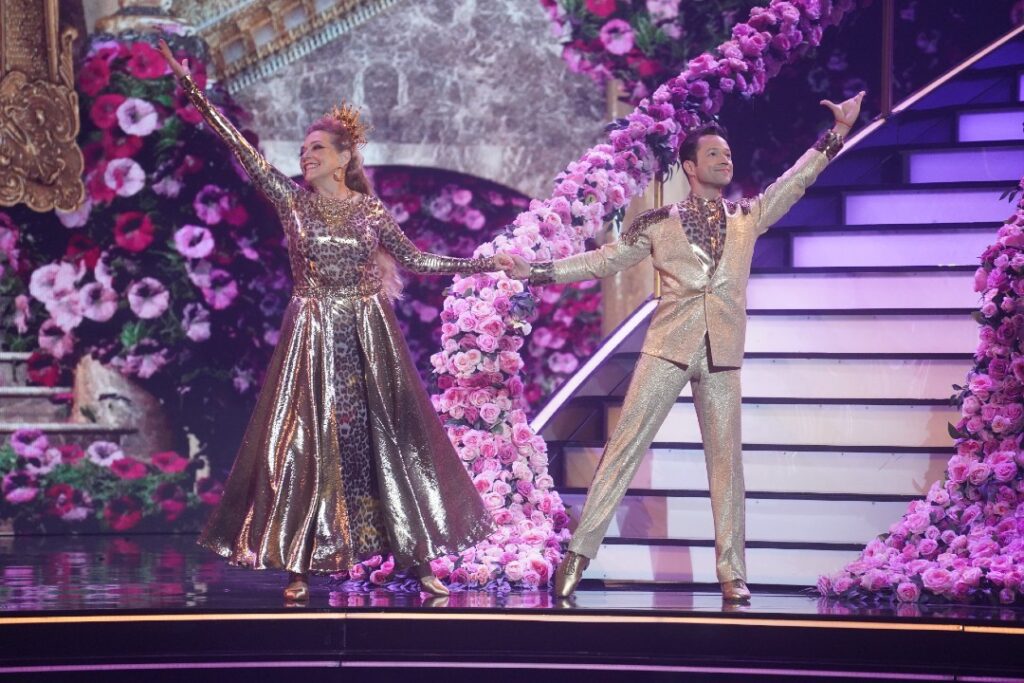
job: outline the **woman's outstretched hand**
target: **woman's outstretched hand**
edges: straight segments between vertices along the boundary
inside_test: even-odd
[[[493,257],[495,265],[509,276],[518,279],[527,279],[530,274],[530,265],[523,258],[517,255],[505,253],[498,253]]]
[[[179,63],[172,53],[166,41],[162,39],[159,42],[159,48],[161,53],[169,65],[175,77],[179,80],[190,75],[190,71],[187,58]]]
[[[828,100],[823,100],[819,103],[828,108],[833,114],[835,121],[835,129],[837,133],[845,136],[852,128],[855,124],[859,116],[863,99],[866,91],[862,91],[840,104],[836,104]]]

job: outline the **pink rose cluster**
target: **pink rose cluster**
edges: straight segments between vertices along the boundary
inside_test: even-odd
[[[1020,200],[1015,217],[999,229],[996,241],[984,251],[975,278],[975,289],[981,294],[979,342],[975,352],[975,365],[960,392],[961,418],[951,430],[956,436],[956,452],[948,462],[944,478],[932,486],[925,500],[912,501],[905,516],[866,548],[859,559],[834,576],[821,578],[818,589],[827,596],[848,597],[865,595],[902,601],[938,598],[962,602],[979,600],[1012,603],[1024,593],[1024,411],[1022,405],[1024,385],[1024,199]]]

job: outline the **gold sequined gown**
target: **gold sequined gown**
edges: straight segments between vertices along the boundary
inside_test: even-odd
[[[345,202],[307,191],[273,168],[204,97],[189,78],[182,85],[209,125],[228,143],[258,188],[271,200],[281,218],[287,238],[294,289],[282,322],[280,339],[219,505],[206,525],[198,542],[240,566],[335,573],[372,554],[392,552],[400,569],[472,546],[493,531],[492,520],[438,420],[413,363],[374,264],[374,250],[382,247],[406,267],[420,273],[466,273],[494,270],[491,259],[461,259],[421,253],[403,233],[377,197],[364,196]]]

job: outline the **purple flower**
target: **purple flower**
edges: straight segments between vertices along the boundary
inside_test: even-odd
[[[78,292],[82,315],[88,319],[99,322],[106,322],[116,313],[119,297],[113,289],[99,282],[94,282],[86,285]]]
[[[599,37],[602,44],[609,53],[617,55],[624,55],[630,52],[634,46],[634,34],[628,22],[620,19],[612,19],[604,24],[600,30]]]
[[[201,189],[197,194],[193,202],[193,207],[199,219],[208,225],[216,225],[223,219],[222,206],[221,200],[226,196],[227,191],[215,185],[209,184]]]
[[[102,467],[109,467],[113,461],[125,457],[123,452],[118,444],[106,441],[95,441],[86,450],[86,454],[89,460],[95,464]]]
[[[205,258],[214,250],[214,241],[211,231],[207,228],[195,225],[186,225],[176,231],[174,237],[174,244],[178,252],[187,258],[198,259]]]
[[[29,291],[34,298],[44,304],[50,303],[75,291],[75,284],[79,276],[72,265],[65,262],[44,265],[34,270],[30,278]]]
[[[15,505],[27,503],[35,499],[39,492],[38,484],[35,477],[23,471],[12,471],[3,477],[2,486],[2,492],[6,501]]]
[[[228,272],[221,269],[214,269],[210,271],[208,286],[202,287],[202,293],[207,304],[215,310],[222,310],[230,306],[238,294],[238,288],[235,281]]]
[[[167,364],[169,357],[169,350],[160,347],[158,343],[151,339],[143,339],[131,349],[126,358],[115,357],[110,363],[124,374],[145,379],[152,376]]]
[[[10,438],[10,444],[16,455],[27,458],[32,457],[39,457],[46,451],[49,446],[48,440],[46,436],[42,431],[33,429],[20,429],[13,432]]]
[[[74,347],[74,338],[70,332],[63,330],[57,322],[51,318],[44,322],[40,327],[38,334],[38,339],[39,347],[57,359],[60,359],[70,353]]]
[[[126,134],[144,137],[150,134],[157,128],[159,121],[158,115],[153,105],[146,101],[138,98],[128,98],[117,107],[116,114],[119,126]]]
[[[71,229],[83,227],[87,222],[93,206],[91,198],[87,197],[82,205],[77,209],[70,211],[55,210],[58,219],[64,227]]]
[[[159,317],[167,310],[170,294],[161,282],[151,277],[146,277],[130,286],[128,292],[129,307],[141,319],[151,319]]]
[[[665,21],[674,19],[678,16],[680,0],[646,0],[646,8],[656,22]]]
[[[145,185],[145,173],[140,165],[130,158],[120,158],[112,160],[108,163],[103,177],[105,185],[110,189],[114,191],[117,196],[124,197],[131,197],[140,191]]]
[[[208,310],[200,304],[196,303],[190,303],[185,306],[183,313],[182,328],[188,338],[195,342],[199,342],[206,341],[210,336],[210,315]]]

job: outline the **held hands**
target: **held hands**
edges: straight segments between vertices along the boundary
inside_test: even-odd
[[[498,253],[493,258],[494,265],[499,269],[504,271],[508,276],[518,279],[528,279],[530,275],[530,265],[521,257],[517,255],[505,253]]]
[[[162,38],[159,42],[159,48],[161,53],[169,65],[175,77],[179,80],[187,76],[191,76],[187,58],[179,63],[176,58],[172,54],[168,45]]]
[[[854,96],[838,105],[828,100],[823,100],[819,103],[828,108],[832,113],[835,119],[835,125],[834,130],[839,134],[845,137],[855,124],[860,114],[861,106],[865,94],[864,90]]]

